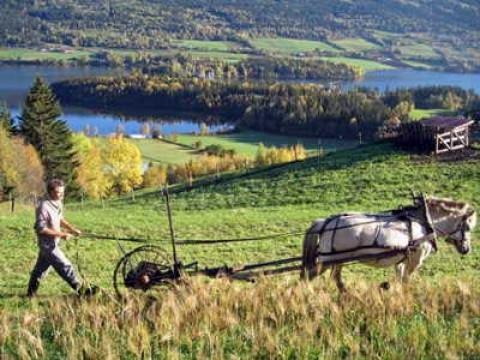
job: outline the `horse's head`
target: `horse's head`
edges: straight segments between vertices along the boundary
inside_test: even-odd
[[[435,231],[441,236],[445,237],[447,242],[455,246],[458,252],[465,256],[471,249],[471,233],[476,225],[477,219],[476,213],[472,206],[466,203],[454,201],[449,199],[433,198],[428,198],[427,202],[432,219]]]

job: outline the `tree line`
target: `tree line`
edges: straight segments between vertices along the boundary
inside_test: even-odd
[[[188,111],[219,115],[242,126],[258,130],[293,135],[357,139],[360,135],[365,139],[373,139],[384,126],[409,120],[409,113],[415,108],[443,108],[455,110],[469,110],[480,98],[472,92],[453,87],[429,87],[394,91],[384,93],[363,89],[357,89],[346,92],[313,84],[298,84],[255,82],[244,81],[240,82],[211,81],[206,79],[192,78],[177,78],[140,74],[133,74],[125,77],[106,77],[88,78],[66,81],[53,84],[53,88],[63,102],[88,107],[98,107],[112,110],[133,109],[142,104],[142,109],[177,111]]]
[[[262,80],[285,79],[332,80],[350,80],[361,77],[364,73],[362,69],[354,66],[340,63],[334,63],[322,60],[309,58],[303,59],[280,57],[265,56],[261,58],[251,58],[234,63],[224,60],[207,59],[199,60],[188,55],[178,54],[174,56],[156,56],[146,53],[142,53],[123,56],[106,51],[97,55],[92,61],[97,64],[112,66],[123,66],[130,69],[137,69],[144,73],[177,77],[193,77],[222,80],[239,80],[251,79]]]

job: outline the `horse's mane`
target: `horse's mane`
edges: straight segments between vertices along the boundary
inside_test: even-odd
[[[456,215],[461,216],[467,215],[469,217],[473,216],[474,221],[476,224],[476,212],[472,205],[466,202],[461,201],[457,201],[449,198],[443,198],[430,196],[426,198],[426,202],[434,208],[437,209],[442,210],[445,212],[452,213]]]

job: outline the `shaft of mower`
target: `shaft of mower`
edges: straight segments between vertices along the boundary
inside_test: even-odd
[[[106,240],[119,241],[131,242],[140,243],[147,243],[148,241],[147,239],[131,238],[132,237],[127,238],[121,237],[116,237],[97,234],[91,233],[83,233],[82,232],[81,237],[86,238]]]
[[[166,185],[164,192],[165,197],[166,199],[166,203],[168,218],[171,237],[171,240],[173,252],[173,257],[175,265],[178,264],[177,256],[176,251],[175,236],[171,211],[169,200],[169,197],[168,188]]]

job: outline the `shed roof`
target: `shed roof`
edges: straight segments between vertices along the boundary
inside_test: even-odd
[[[453,129],[453,128],[465,125],[469,125],[474,122],[464,117],[448,117],[436,116],[438,117],[433,117],[426,120],[421,121],[422,126],[429,127],[445,129]]]

